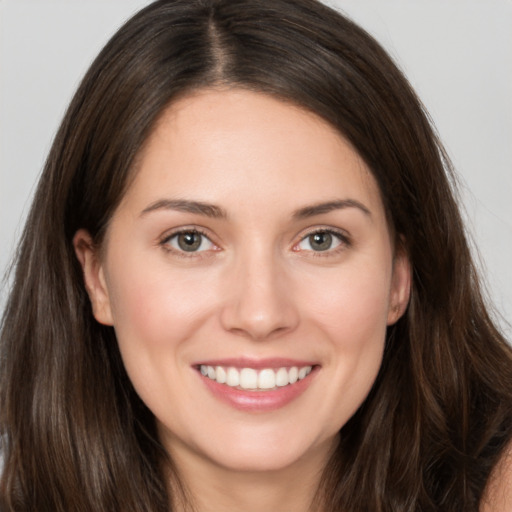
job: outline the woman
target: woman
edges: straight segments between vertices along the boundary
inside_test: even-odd
[[[56,138],[39,185],[20,246],[15,281],[2,326],[1,413],[4,465],[1,487],[2,510],[148,510],[316,510],[320,511],[505,510],[510,504],[510,453],[512,410],[512,353],[487,314],[450,184],[451,167],[412,90],[382,49],[362,29],[315,1],[166,1],[152,3],[121,28],[94,62],[72,102]]]

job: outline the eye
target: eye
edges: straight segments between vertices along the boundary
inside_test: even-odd
[[[174,250],[180,252],[186,252],[190,253],[207,251],[215,248],[215,246],[207,236],[196,230],[189,230],[176,233],[165,239],[162,243]]]
[[[297,250],[320,252],[325,252],[334,250],[344,245],[348,245],[348,238],[339,233],[328,230],[319,230],[305,236],[296,246]]]

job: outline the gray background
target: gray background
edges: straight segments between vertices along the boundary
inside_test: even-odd
[[[508,324],[512,318],[512,0],[330,0],[325,3],[341,9],[375,36],[384,45],[407,75],[429,111],[461,177],[463,203],[469,232],[479,249],[478,259],[487,280],[489,293],[502,317],[500,321],[511,337],[512,329]],[[149,1],[143,0],[0,0],[0,273],[5,271],[20,233],[37,178],[62,115],[81,77],[96,54],[121,23]],[[4,286],[0,298],[0,310],[5,300],[6,290]]]

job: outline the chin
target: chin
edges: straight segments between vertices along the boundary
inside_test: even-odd
[[[232,436],[229,443],[210,443],[203,452],[214,464],[230,471],[239,472],[266,472],[271,473],[290,469],[303,463],[310,465],[317,466],[314,461],[325,461],[332,449],[337,443],[338,433],[324,439],[312,439],[303,435],[296,438],[288,432],[273,434],[266,432],[251,436],[246,434],[240,437]]]

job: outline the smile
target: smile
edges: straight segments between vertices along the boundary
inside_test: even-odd
[[[253,391],[265,391],[273,390],[294,384],[298,381],[303,379],[312,372],[312,366],[293,367],[282,367],[277,369],[269,368],[256,369],[247,367],[241,368],[218,366],[200,365],[199,369],[201,374],[209,379],[232,388]]]

